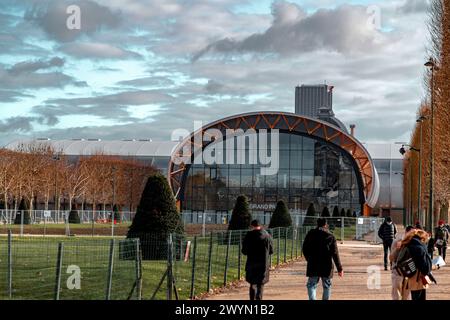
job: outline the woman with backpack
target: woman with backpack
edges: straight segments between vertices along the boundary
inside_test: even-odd
[[[439,255],[443,257],[444,262],[446,257],[447,244],[449,236],[448,230],[445,226],[445,221],[443,220],[439,220],[438,225],[435,229],[435,236],[434,238],[435,242],[435,246],[437,247]]]
[[[432,267],[432,261],[427,251],[428,233],[422,230],[414,230],[407,234],[402,242],[401,250],[398,256],[397,265],[399,272],[403,273],[407,280],[405,289],[411,291],[411,296],[412,300],[426,300],[426,290],[434,278],[431,273]]]

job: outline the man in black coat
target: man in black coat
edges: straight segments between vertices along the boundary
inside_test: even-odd
[[[388,264],[388,251],[390,252],[392,245],[393,242],[397,233],[397,229],[395,225],[392,221],[391,217],[386,217],[385,220],[380,227],[378,231],[378,236],[382,239],[383,243],[384,255],[384,269],[387,270]]]
[[[247,233],[243,241],[242,248],[242,254],[247,255],[246,270],[246,280],[250,285],[250,300],[262,300],[263,294],[263,286],[269,281],[270,255],[273,254],[273,247],[271,235],[264,230],[262,228],[258,220],[253,220],[251,223],[252,230]]]
[[[329,300],[331,295],[332,280],[334,269],[333,260],[338,272],[339,276],[343,277],[343,269],[340,261],[339,254],[335,237],[329,232],[327,222],[325,218],[319,218],[317,221],[317,228],[309,231],[304,240],[303,247],[303,254],[307,262],[307,271],[308,283],[307,281],[308,295],[310,300],[316,300],[316,291],[319,279],[322,279],[323,291],[322,300]]]

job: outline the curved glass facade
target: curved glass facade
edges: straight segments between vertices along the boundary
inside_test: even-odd
[[[310,203],[314,203],[317,211],[322,210],[324,206],[328,206],[331,211],[334,206],[359,212],[364,201],[359,173],[355,172],[356,164],[348,153],[333,145],[308,137],[293,133],[279,132],[279,169],[277,175],[261,175],[260,165],[243,164],[239,165],[233,164],[215,165],[195,164],[191,166],[187,174],[180,199],[182,203],[182,211],[205,211],[228,212],[232,210],[237,197],[242,194],[248,196],[251,212],[272,212],[278,200],[284,200],[292,212],[305,212]]]

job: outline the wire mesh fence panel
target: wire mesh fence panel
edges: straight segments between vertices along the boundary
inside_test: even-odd
[[[1,300],[8,299],[9,297],[8,282],[9,284],[8,277],[8,239],[5,237],[0,237],[0,298]]]
[[[167,297],[167,276],[165,276],[168,264],[167,262],[168,256],[168,234],[139,233],[135,233],[133,234],[129,234],[129,238],[139,239],[141,251],[142,265],[142,299],[150,299],[165,300]]]
[[[53,299],[55,290],[56,267],[58,248],[58,243],[52,239],[34,238],[24,238],[13,237],[12,241],[11,256],[12,262],[11,266],[12,272],[12,299],[27,300],[33,299],[42,300]]]
[[[183,235],[173,234],[173,241],[174,253],[173,266],[174,270],[173,273],[175,281],[175,288],[177,292],[179,299],[187,299],[190,297],[191,281],[192,274],[193,254],[193,237],[186,237]]]

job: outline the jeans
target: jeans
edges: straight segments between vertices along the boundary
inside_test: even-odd
[[[388,240],[384,240],[383,242],[384,256],[384,265],[385,269],[387,269],[388,263],[388,252],[389,250],[390,252],[393,241],[392,239]]]
[[[309,300],[316,300],[316,291],[319,281],[320,277],[309,277],[308,280],[307,285]],[[330,299],[331,293],[332,279],[328,277],[321,277],[322,281],[323,291],[322,300],[328,300]]]
[[[425,301],[426,299],[426,289],[422,289],[424,290],[411,291],[411,294],[412,300],[421,301]]]
[[[447,247],[445,246],[441,247],[439,246],[437,247],[438,249],[439,255],[442,256],[442,257],[445,262],[446,257],[446,253]]]
[[[249,292],[250,294],[250,300],[262,300],[263,295],[263,291],[264,285],[262,284],[252,284],[251,283]]]

